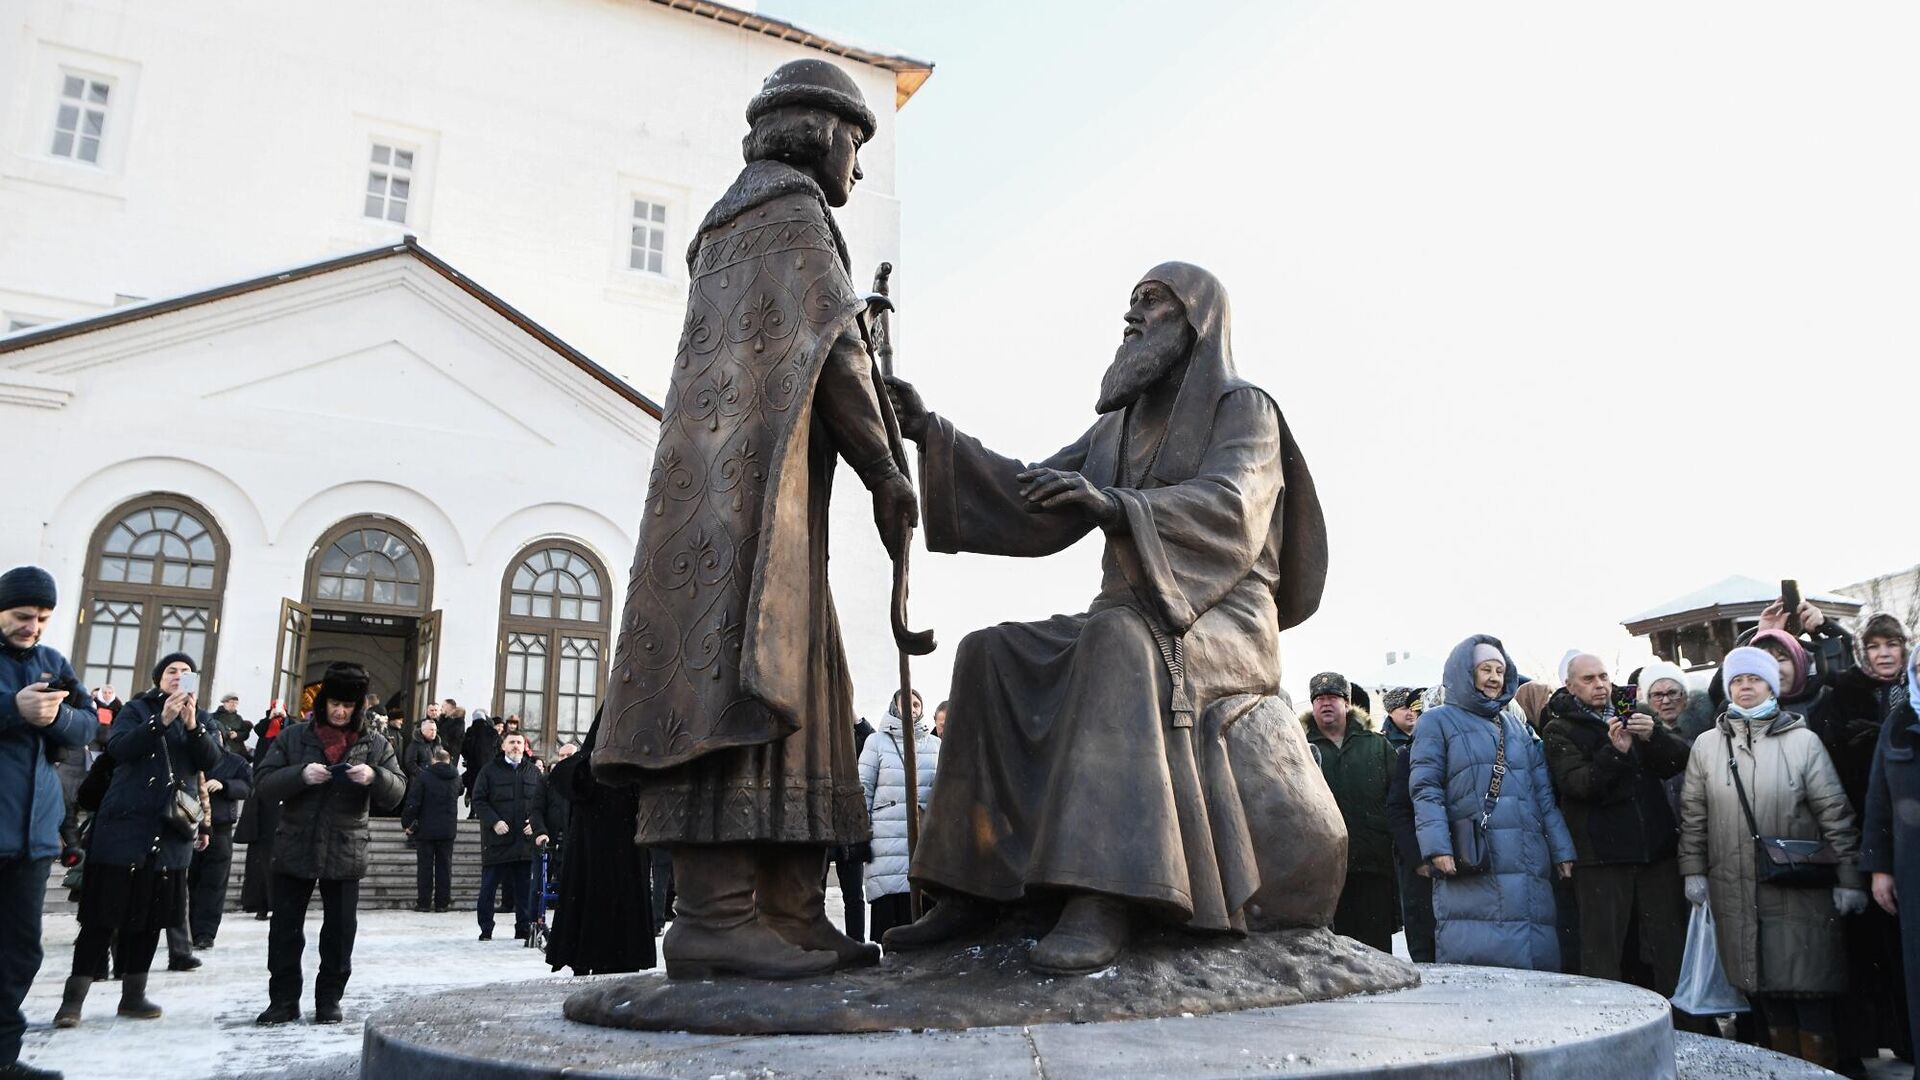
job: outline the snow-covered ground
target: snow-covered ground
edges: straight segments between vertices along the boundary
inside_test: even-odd
[[[77,924],[71,915],[47,915],[45,937],[47,958],[24,1006],[30,1023],[23,1057],[32,1064],[64,1071],[69,1080],[192,1080],[285,1070],[303,1072],[323,1063],[337,1064],[360,1052],[363,1022],[373,1011],[417,993],[552,975],[539,953],[513,940],[511,916],[502,919],[491,942],[479,942],[475,914],[469,910],[436,915],[401,911],[363,911],[359,916],[352,975],[343,1003],[346,1023],[327,1026],[311,1024],[313,978],[316,972],[320,905],[316,896],[307,922],[306,977],[300,1022],[271,1028],[255,1027],[254,1018],[266,1005],[266,923],[240,912],[224,919],[215,949],[198,954],[205,965],[192,973],[167,973],[163,939],[147,995],[166,1010],[156,1022],[120,1019],[115,1014],[120,988],[117,982],[95,983],[79,1028],[57,1031],[50,1026],[71,962]],[[487,1001],[477,996],[466,1013],[477,1024],[487,1023]]]

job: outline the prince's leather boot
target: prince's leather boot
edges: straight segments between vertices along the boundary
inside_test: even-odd
[[[1068,901],[1054,929],[1033,948],[1029,961],[1035,969],[1054,974],[1073,975],[1097,971],[1111,964],[1130,940],[1132,925],[1130,906],[1124,900],[1100,894],[1081,892]]]
[[[767,845],[760,853],[756,890],[756,903],[761,920],[787,941],[804,949],[832,952],[837,958],[836,969],[870,966],[879,963],[880,951],[877,945],[855,941],[833,925],[824,910],[827,848],[814,845]]]
[[[756,917],[754,901],[758,862],[754,846],[745,844],[679,845],[671,849],[676,889],[676,917],[661,944],[667,977],[675,979],[700,979],[729,976],[769,979],[801,978],[831,972],[839,961],[833,952],[807,950],[786,941]]]

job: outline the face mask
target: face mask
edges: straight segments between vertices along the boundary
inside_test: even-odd
[[[1735,717],[1752,721],[1763,721],[1775,717],[1779,711],[1779,705],[1777,699],[1770,698],[1749,710],[1745,710],[1735,704],[1729,703],[1729,713]]]

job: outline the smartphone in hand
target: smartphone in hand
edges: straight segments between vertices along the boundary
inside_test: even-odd
[[[178,685],[178,692],[197,695],[199,688],[199,672],[189,671],[181,674]]]

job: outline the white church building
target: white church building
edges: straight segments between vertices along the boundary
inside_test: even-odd
[[[138,693],[155,658],[177,648],[198,656],[215,692],[236,691],[252,716],[274,698],[292,703],[330,659],[366,663],[380,693],[417,712],[431,698],[521,715],[542,748],[583,734],[602,692],[648,476],[665,376],[683,316],[689,231],[739,170],[744,106],[765,73],[789,59],[826,54],[858,80],[881,125],[861,160],[866,179],[840,216],[858,271],[899,255],[893,115],[931,73],[929,64],[862,50],[738,8],[692,0],[434,0],[285,5],[229,0],[23,0],[0,9],[0,326],[0,421],[32,465],[0,505],[0,562],[47,566],[63,597],[49,641],[69,652],[86,682]],[[884,688],[895,665],[885,620],[888,571],[856,483],[837,500],[834,576],[856,679]]]

